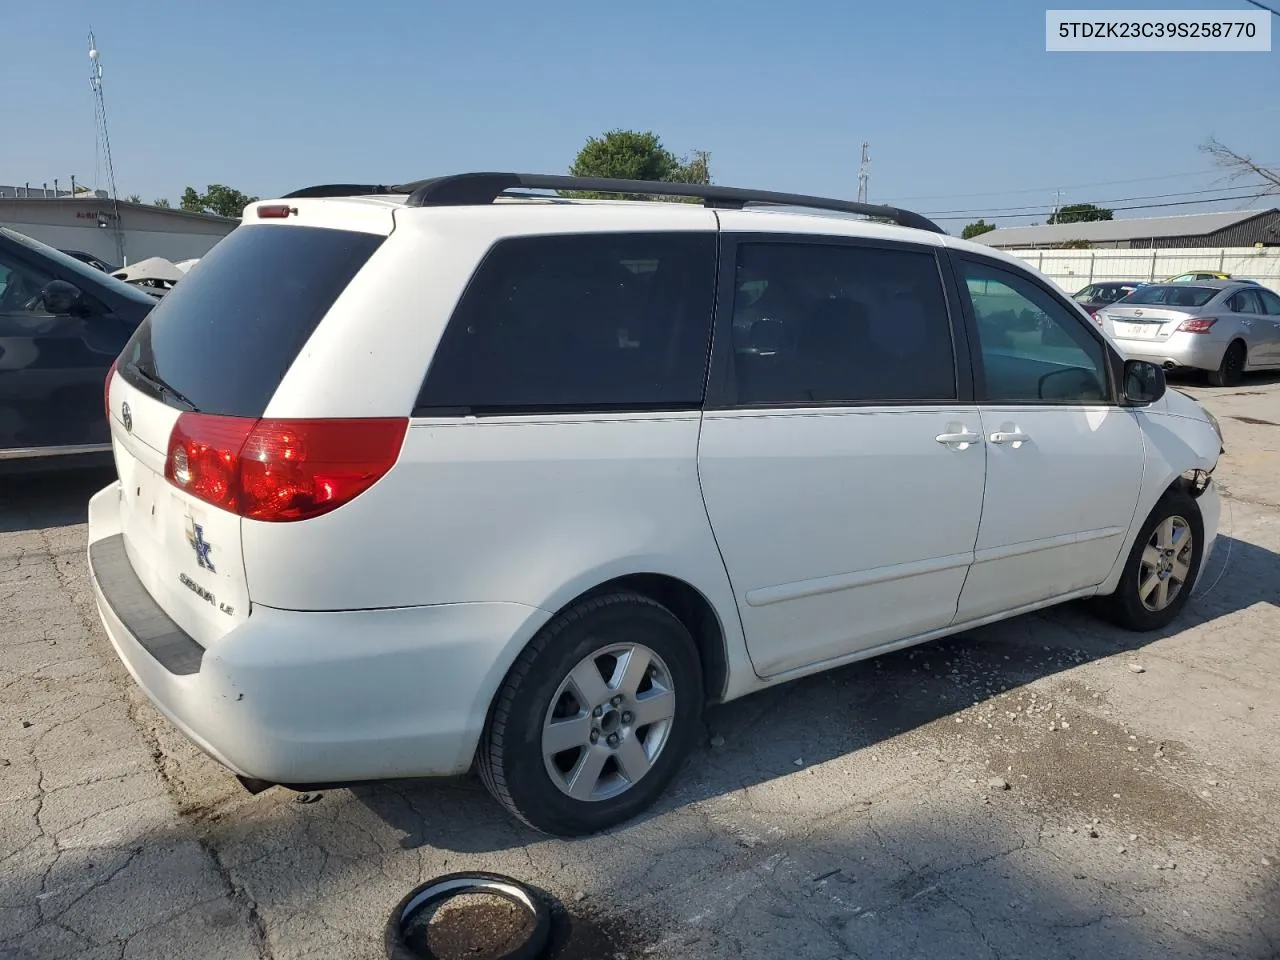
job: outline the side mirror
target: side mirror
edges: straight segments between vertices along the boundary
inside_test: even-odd
[[[1099,403],[1105,401],[1105,389],[1093,371],[1076,367],[1068,367],[1043,376],[1039,382],[1039,395],[1042,400],[1053,402]]]
[[[1141,360],[1126,360],[1124,364],[1123,391],[1124,399],[1131,404],[1144,405],[1156,402],[1164,396],[1167,386],[1163,368],[1152,362]]]
[[[83,296],[79,288],[73,284],[63,280],[53,280],[43,287],[40,294],[40,300],[46,310],[51,314],[64,316],[82,312],[84,305]]]

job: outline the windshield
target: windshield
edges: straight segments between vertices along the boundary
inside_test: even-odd
[[[1164,305],[1174,307],[1201,307],[1221,291],[1211,287],[1190,286],[1183,284],[1158,284],[1146,286],[1135,291],[1123,300],[1123,304],[1150,305]]]
[[[57,263],[67,271],[85,279],[90,286],[105,287],[122,296],[139,303],[154,307],[155,299],[137,288],[100,271],[59,250],[5,227],[0,227],[0,232],[6,237]]]

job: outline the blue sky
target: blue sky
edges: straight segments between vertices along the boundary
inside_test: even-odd
[[[833,0],[546,3],[234,0],[198,4],[137,0],[48,0],[6,5],[0,24],[0,89],[8,90],[0,136],[0,183],[93,180],[95,143],[85,35],[91,23],[102,51],[113,154],[120,193],[177,199],[186,184],[226,183],[253,194],[274,195],[317,181],[393,182],[474,168],[562,173],[586,138],[613,127],[652,129],[678,154],[705,148],[719,183],[851,197],[856,193],[859,143],[871,142],[870,198],[932,213],[973,210],[973,216],[943,222],[953,230],[986,210],[1040,204],[1048,211],[1060,186],[1065,204],[1202,190],[1222,183],[1197,145],[1212,134],[1255,159],[1280,165],[1280,19],[1272,18],[1277,49],[1269,53],[1046,53],[1044,8],[1072,3]],[[1254,10],[1244,2],[1121,2],[1121,8]],[[1169,214],[1258,205],[1238,202],[1123,212],[1118,216]]]

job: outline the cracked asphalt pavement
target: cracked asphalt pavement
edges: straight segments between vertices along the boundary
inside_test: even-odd
[[[534,835],[507,818],[474,779],[376,784],[303,798],[280,787],[254,797],[176,734],[140,695],[111,651],[93,609],[85,562],[85,502],[108,475],[12,480],[0,487],[0,958],[378,958],[387,912],[412,885],[435,874],[469,868],[497,870],[534,882],[557,897],[572,915],[572,934],[560,957],[768,958],[1268,958],[1280,952],[1280,378],[1253,378],[1234,390],[1189,386],[1221,418],[1229,449],[1217,476],[1227,494],[1221,541],[1187,613],[1161,635],[1128,635],[1096,620],[1080,604],[1055,609],[797,682],[710,711],[706,738],[657,810],[607,835],[569,842]]]

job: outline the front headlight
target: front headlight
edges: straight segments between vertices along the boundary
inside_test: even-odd
[[[1218,419],[1209,411],[1206,408],[1204,411],[1209,423],[1211,424],[1219,439],[1220,445],[1220,454],[1225,452],[1225,443],[1222,430]]]

